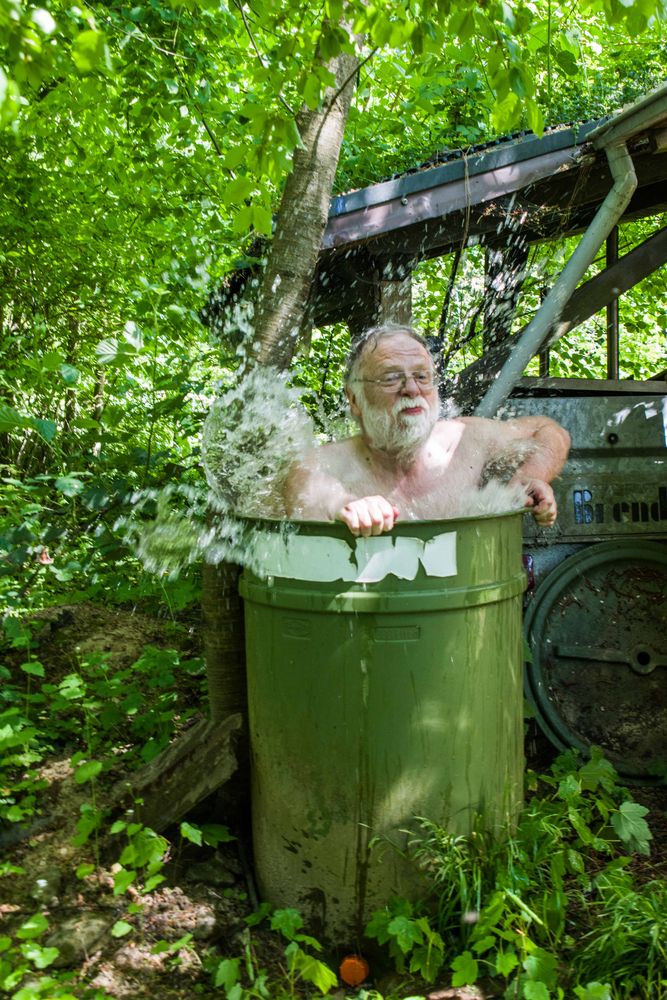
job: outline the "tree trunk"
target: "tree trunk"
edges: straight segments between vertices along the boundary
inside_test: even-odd
[[[327,92],[321,106],[313,111],[303,109],[296,120],[304,148],[295,150],[293,170],[286,183],[280,206],[268,261],[260,288],[255,317],[255,340],[259,363],[287,369],[302,330],[309,323],[308,302],[313,277],[328,216],[330,199],[347,118],[352,97],[358,61],[354,55],[341,54],[330,67],[336,78],[336,87]]]
[[[326,93],[322,106],[313,111],[301,111],[297,121],[304,148],[295,151],[293,171],[287,181],[278,213],[275,231],[255,310],[255,357],[257,362],[284,370],[289,366],[300,335],[308,326],[308,303],[312,281],[327,220],[332,188],[352,94],[357,61],[353,55],[341,54],[330,67],[336,78],[336,86]],[[238,711],[243,717],[243,726],[236,743],[239,766],[235,780],[236,808],[245,811],[249,785],[246,676],[245,671],[243,614],[237,586],[240,567],[225,563],[218,566],[204,565],[202,585],[202,603],[204,618],[204,643],[212,718],[221,720]]]

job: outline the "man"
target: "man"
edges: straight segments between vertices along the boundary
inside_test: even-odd
[[[484,485],[491,478],[500,477],[511,486],[519,486],[538,525],[553,526],[558,511],[549,481],[560,472],[569,450],[569,434],[547,417],[526,417],[505,421],[471,417],[439,418],[439,400],[433,360],[422,337],[409,327],[385,326],[371,329],[354,347],[348,363],[345,392],[361,433],[344,441],[328,443],[310,452],[289,474],[284,493],[289,517],[305,520],[341,520],[354,535],[370,536],[390,531],[398,518],[425,519],[462,516],[461,497]]]

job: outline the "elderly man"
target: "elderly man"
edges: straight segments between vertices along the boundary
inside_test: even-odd
[[[374,327],[354,347],[348,363],[345,389],[352,414],[360,426],[360,433],[346,440],[326,444],[307,454],[288,476],[284,493],[289,516],[303,520],[341,520],[354,535],[370,536],[390,531],[398,518],[420,519],[443,518],[464,514],[460,499],[495,476],[521,488],[526,502],[539,526],[552,526],[557,517],[556,503],[549,481],[561,471],[569,449],[569,434],[547,417],[526,417],[504,421],[470,417],[439,419],[439,401],[433,361],[423,338],[408,326]]]

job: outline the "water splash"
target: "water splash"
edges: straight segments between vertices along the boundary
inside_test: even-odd
[[[175,485],[159,490],[146,490],[133,496],[134,515],[118,521],[116,525],[149,572],[176,577],[185,567],[202,558],[213,564],[226,561],[249,565],[261,563],[261,552],[255,543],[256,528],[247,518],[285,518],[285,509],[282,497],[282,483],[292,463],[316,445],[313,423],[300,401],[301,391],[287,386],[287,376],[270,367],[257,367],[215,401],[203,426],[202,453],[206,484],[198,487]],[[147,523],[145,515],[154,505],[156,516]],[[285,521],[281,531],[295,530]]]
[[[274,368],[257,367],[215,401],[203,426],[202,453],[206,482],[197,486],[173,485],[160,490],[148,490],[134,495],[134,515],[116,523],[148,571],[174,578],[186,567],[202,558],[213,565],[224,561],[245,565],[262,575],[264,535],[254,519],[273,519],[272,529],[285,537],[296,529],[287,519],[282,493],[283,482],[293,463],[318,444],[312,421],[301,403],[302,391],[287,386],[287,376]],[[461,495],[455,516],[472,516],[523,508],[526,499],[522,488],[502,484],[525,456],[519,444],[498,459],[497,466],[486,470],[490,481]],[[146,512],[155,508],[156,516],[147,523]],[[451,418],[455,411],[444,406],[444,415]]]
[[[502,513],[509,511],[524,509],[526,497],[525,488],[519,484],[507,484],[492,480],[479,488],[462,491],[459,501],[458,510],[454,516],[478,516]]]
[[[203,462],[213,507],[220,512],[233,512],[262,517],[284,517],[285,511],[281,493],[281,485],[291,464],[316,445],[312,421],[301,405],[299,391],[287,386],[286,375],[271,367],[256,367],[242,380],[214,403],[204,424],[202,447]]]

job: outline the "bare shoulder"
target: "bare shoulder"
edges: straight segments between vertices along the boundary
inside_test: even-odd
[[[436,426],[436,432],[441,441],[450,441],[464,436],[468,439],[473,438],[479,442],[497,439],[498,431],[496,426],[498,422],[484,418],[472,416],[461,416],[440,420]]]
[[[323,475],[340,477],[345,470],[349,470],[351,464],[356,463],[360,438],[355,436],[341,441],[329,441],[307,452],[292,465],[291,475],[299,476],[310,475]]]
[[[355,436],[341,441],[328,442],[310,450],[299,459],[297,465],[303,470],[313,472],[324,472],[331,474],[350,465],[350,461],[356,458],[359,438]]]

